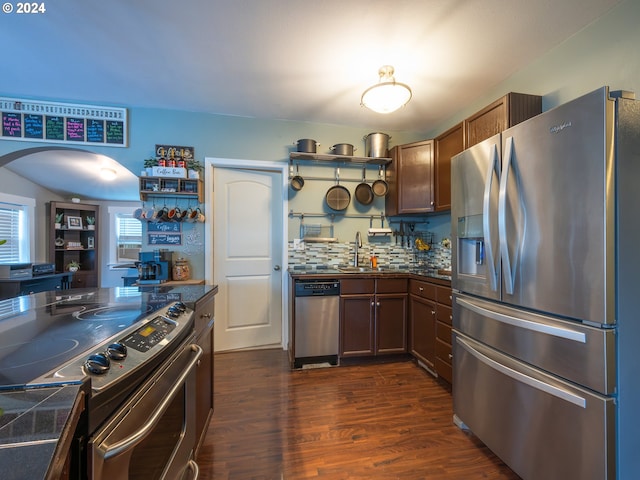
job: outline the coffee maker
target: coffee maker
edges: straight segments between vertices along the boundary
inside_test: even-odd
[[[172,251],[166,250],[155,250],[151,252],[139,252],[139,261],[135,263],[138,271],[138,279],[137,283],[142,285],[147,284],[160,284],[169,280],[172,268]]]

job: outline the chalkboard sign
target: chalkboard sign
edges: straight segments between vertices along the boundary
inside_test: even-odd
[[[66,118],[66,139],[69,141],[73,141],[84,142],[85,138],[85,126],[84,119],[75,118]]]
[[[0,114],[2,122],[2,132],[0,140],[15,140],[66,143],[80,143],[118,147],[126,147],[128,142],[127,131],[127,109],[121,108],[38,101],[0,97]]]
[[[14,113],[2,112],[2,135],[5,137],[18,137],[18,138],[22,136],[22,115],[18,113]]]
[[[86,134],[87,142],[96,143],[104,143],[104,120],[88,119],[86,121]]]
[[[64,140],[64,117],[58,116],[45,116],[45,122],[46,138],[47,140],[60,141]]]
[[[181,233],[181,224],[174,222],[150,222],[147,224],[148,232],[176,233]]]
[[[116,121],[106,120],[106,142],[109,144],[123,144],[124,140],[124,123],[120,121]]]
[[[44,131],[43,116],[35,114],[25,114],[23,119],[24,121],[24,137],[30,139],[42,139],[44,135]]]
[[[182,234],[154,233],[148,233],[148,245],[182,245]]]

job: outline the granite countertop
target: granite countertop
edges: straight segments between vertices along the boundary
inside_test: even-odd
[[[367,269],[363,271],[353,272],[346,272],[338,268],[289,268],[289,273],[292,278],[317,278],[329,276],[342,279],[356,276],[361,277],[383,277],[411,276],[415,278],[424,278],[451,281],[451,275],[449,271],[439,269],[420,267],[410,267],[408,268],[386,268],[373,270]]]
[[[80,393],[85,388],[82,384],[11,391],[0,391],[0,462],[3,480],[45,479],[49,468],[55,468],[56,462],[64,461],[67,451],[56,454],[60,439],[67,430],[75,430],[75,420],[71,415],[76,400],[84,402]]]

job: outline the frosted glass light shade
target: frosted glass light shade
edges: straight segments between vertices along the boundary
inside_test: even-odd
[[[412,97],[412,93],[410,87],[405,84],[397,82],[393,76],[394,70],[392,66],[384,66],[379,69],[380,83],[369,88],[362,94],[361,101],[362,105],[376,112],[384,114],[390,113],[400,108],[408,103]]]

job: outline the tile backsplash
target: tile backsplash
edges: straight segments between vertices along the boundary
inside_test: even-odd
[[[363,245],[359,250],[359,266],[368,266],[370,257],[374,254],[378,259],[378,266],[389,268],[396,268],[400,269],[416,267],[421,267],[439,269],[450,269],[451,263],[451,248],[446,248],[439,243],[432,243],[430,251],[422,252],[414,248],[388,244],[383,245],[363,243]],[[304,243],[304,249],[295,250],[293,242],[288,243],[288,258],[289,268],[313,270],[318,269],[335,268],[341,265],[349,265],[353,263],[355,243],[318,243],[308,242]]]

